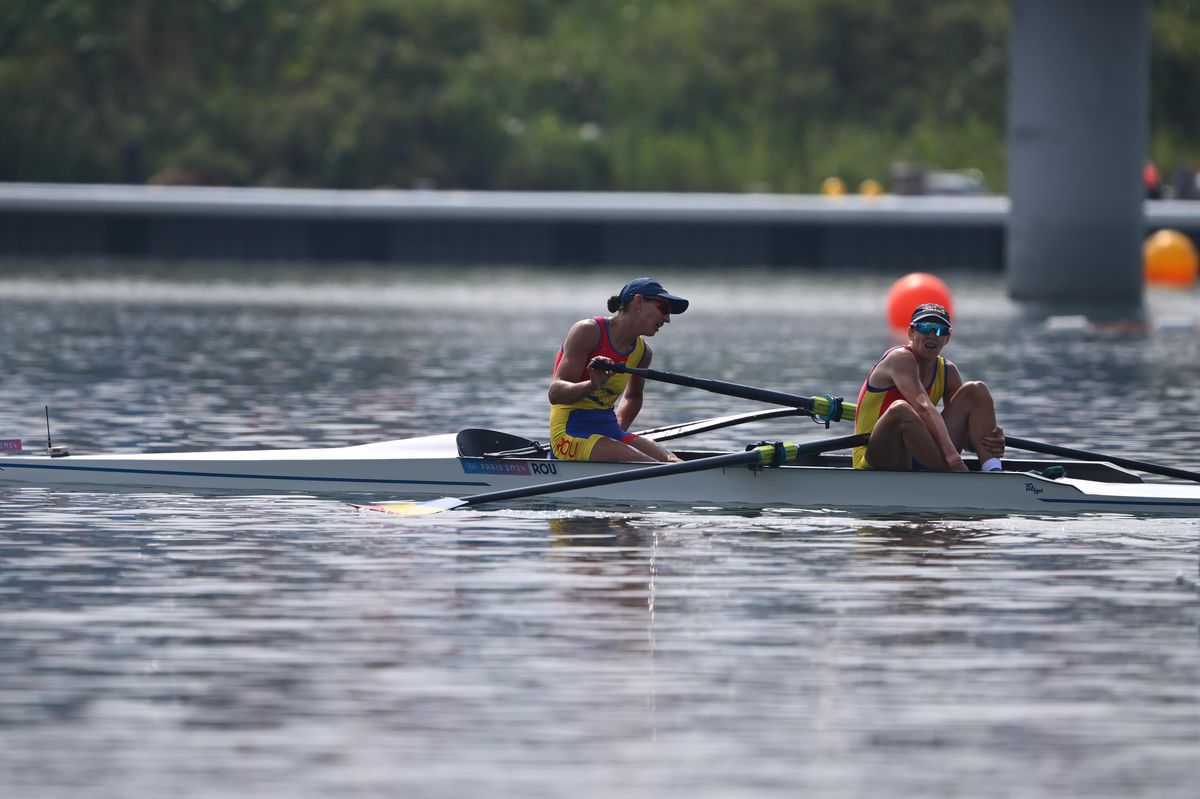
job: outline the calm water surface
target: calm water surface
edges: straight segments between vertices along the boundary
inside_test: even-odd
[[[359,513],[331,497],[0,489],[0,795],[18,797],[569,797],[1194,796],[1200,749],[1200,664],[1197,521],[1127,518],[863,518],[812,510],[569,506],[551,501],[407,520]],[[43,406],[50,405],[56,440],[76,452],[352,444],[481,425],[544,437],[546,384],[555,349],[572,320],[603,311],[604,300],[633,274],[598,271],[565,285],[557,274],[503,270],[424,273],[348,267],[235,269],[9,265],[1,275],[0,436],[44,440]],[[1200,349],[1194,294],[1151,294],[1149,333],[1047,327],[1008,304],[999,279],[948,275],[959,310],[949,357],[993,387],[1007,431],[1196,469]],[[864,371],[891,341],[883,320],[889,278],[660,272],[660,279],[695,303],[653,340],[658,368],[805,393],[855,394]],[[650,385],[641,427],[753,409],[757,406],[680,387]],[[785,420],[706,434],[696,445],[737,446],[766,437],[800,439],[828,434],[808,421]]]

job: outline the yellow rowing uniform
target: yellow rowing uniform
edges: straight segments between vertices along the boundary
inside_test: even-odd
[[[555,458],[562,460],[589,460],[593,447],[600,438],[609,437],[626,443],[637,436],[622,429],[617,422],[615,414],[616,404],[628,385],[631,375],[624,373],[615,373],[603,385],[575,403],[567,404],[552,404],[550,416],[551,445]],[[643,337],[639,336],[629,352],[621,352],[612,345],[609,335],[608,320],[604,317],[593,317],[600,330],[600,339],[596,349],[584,359],[585,368],[575,379],[580,382],[590,379],[585,365],[597,356],[603,356],[617,363],[624,363],[632,367],[640,366],[647,348]],[[561,347],[555,363],[555,373],[563,356]]]
[[[892,403],[904,398],[896,386],[878,387],[870,385],[869,378],[878,364],[892,352],[905,347],[894,347],[886,352],[869,371],[858,396],[855,423],[855,433],[870,433],[879,419]],[[946,377],[945,358],[939,355],[929,382],[924,388],[935,406],[943,399]],[[866,460],[866,446],[853,447],[853,468],[858,469],[871,469]]]

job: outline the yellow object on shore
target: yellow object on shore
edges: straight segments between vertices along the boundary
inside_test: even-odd
[[[827,177],[821,184],[820,190],[821,194],[829,196],[843,196],[846,192],[846,187],[844,183],[840,178],[834,177]]]

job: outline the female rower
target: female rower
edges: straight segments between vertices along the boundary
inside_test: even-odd
[[[993,399],[986,385],[980,381],[964,382],[956,365],[941,354],[952,334],[948,309],[938,304],[928,303],[918,306],[911,316],[908,345],[890,348],[865,378],[857,400],[856,433],[870,433],[868,444],[853,450],[853,464],[856,469],[910,470],[916,467],[931,471],[968,471],[959,451],[968,446],[976,452],[983,471],[1000,471],[1005,442],[1002,429],[997,426]],[[944,399],[944,410],[939,414],[934,406]]]
[[[653,353],[644,338],[654,335],[674,314],[684,313],[690,302],[667,292],[659,282],[646,276],[631,281],[608,301],[608,310],[615,315],[581,320],[572,325],[558,354],[549,390],[551,443],[555,457],[562,460],[601,461],[679,461],[677,457],[655,441],[628,432],[642,406],[644,379],[638,376],[612,372],[613,363],[623,363],[633,367],[648,367]]]

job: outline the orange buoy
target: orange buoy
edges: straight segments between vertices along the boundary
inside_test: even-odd
[[[1190,288],[1196,284],[1199,259],[1196,247],[1188,236],[1176,230],[1168,229],[1161,229],[1149,236],[1143,244],[1144,274],[1146,283],[1184,288]]]
[[[887,297],[887,311],[890,324],[895,330],[905,330],[909,325],[912,312],[918,305],[929,302],[941,304],[953,315],[952,298],[950,290],[942,280],[932,274],[924,273],[911,273],[899,279],[892,285]]]

